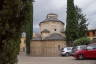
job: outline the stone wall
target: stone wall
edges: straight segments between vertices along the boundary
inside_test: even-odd
[[[47,37],[54,33],[61,34],[59,35],[65,36],[64,33],[61,32],[64,31],[64,24],[60,21],[57,22],[53,21],[48,21],[50,22],[45,22],[40,24],[40,32],[41,32],[46,29],[47,31],[48,29],[49,33],[42,33],[41,36],[43,38]]]
[[[62,40],[63,41],[59,40],[49,40],[51,41],[47,40],[36,40],[38,41],[34,40],[33,40],[30,45],[30,55],[33,56],[42,56],[40,57],[44,56],[42,57],[46,56],[50,57],[55,56],[60,56],[60,49],[66,46],[66,42]]]

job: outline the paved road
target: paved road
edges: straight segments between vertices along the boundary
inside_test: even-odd
[[[34,57],[22,56],[17,57],[19,58],[19,63],[17,64],[96,64],[96,60],[76,60],[72,57]]]

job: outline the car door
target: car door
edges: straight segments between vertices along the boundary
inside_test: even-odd
[[[94,56],[94,51],[92,46],[87,46],[87,49],[84,54],[87,58],[93,58]]]
[[[96,57],[96,45],[91,45],[93,48],[93,53],[95,59]]]
[[[94,58],[96,58],[96,49],[93,50],[94,54]]]

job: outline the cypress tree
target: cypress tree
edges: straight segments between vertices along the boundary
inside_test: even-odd
[[[66,39],[68,44],[70,40],[71,44],[74,40],[78,38],[78,23],[76,17],[76,12],[74,4],[74,0],[67,0],[67,13],[66,26]]]
[[[26,17],[25,16],[25,11],[27,7],[25,9],[25,0],[0,0],[0,64],[16,64],[17,62],[17,56],[19,53],[20,36],[20,35],[22,31],[22,26],[28,22],[26,21],[25,20]],[[31,0],[30,1],[32,4]],[[31,4],[30,7],[31,9]],[[27,15],[27,12],[26,13]],[[31,18],[32,20],[32,17]]]
[[[25,25],[24,30],[25,28],[26,36],[26,52],[29,56],[30,52],[30,42],[32,38],[32,33],[33,35],[32,31],[33,33],[33,1],[31,0],[25,0],[25,3],[24,1],[25,6],[24,11],[25,9],[24,14],[24,21],[26,22]]]

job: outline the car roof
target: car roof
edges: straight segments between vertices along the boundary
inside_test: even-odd
[[[80,46],[76,46],[79,47],[86,46],[88,45],[78,45]]]
[[[92,44],[88,44],[91,45],[96,45],[96,43],[90,43]]]
[[[79,47],[86,47],[88,45],[81,45],[77,46],[72,47],[74,48]]]

